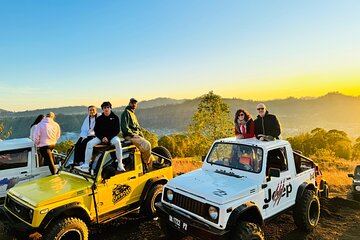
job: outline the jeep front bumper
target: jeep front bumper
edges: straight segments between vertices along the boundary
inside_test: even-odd
[[[24,234],[29,234],[37,231],[36,230],[36,229],[23,222],[14,216],[5,209],[4,206],[0,206],[0,220],[6,229],[8,233],[9,233],[13,235]]]
[[[173,228],[185,234],[204,239],[215,239],[213,240],[227,239],[227,235],[229,234],[229,230],[221,230],[213,227],[190,216],[184,214],[173,208],[167,206],[159,202],[155,204],[156,209],[160,220],[164,223],[169,227]]]

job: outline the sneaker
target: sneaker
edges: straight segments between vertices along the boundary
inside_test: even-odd
[[[86,163],[83,164],[79,166],[78,166],[73,167],[81,171],[89,171],[89,164],[84,164]]]
[[[124,165],[121,163],[120,163],[117,168],[118,171],[126,171]]]

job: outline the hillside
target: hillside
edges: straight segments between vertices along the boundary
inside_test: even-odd
[[[348,96],[337,93],[331,93],[317,98],[292,98],[264,101],[270,112],[276,114],[280,120],[283,130],[283,137],[287,137],[319,127],[327,129],[337,129],[346,131],[353,138],[360,136],[360,97],[356,97]],[[186,131],[199,102],[198,98],[191,100],[177,100],[166,98],[160,98],[149,101],[139,102],[137,114],[140,124],[144,127],[160,135],[164,135],[173,133]],[[86,106],[75,106],[52,109],[48,109],[20,112],[15,112],[0,114],[0,121],[4,123],[6,127],[12,127],[12,138],[27,136],[29,127],[36,116],[41,113],[43,114],[51,110],[57,114],[57,120],[60,124],[63,132],[78,132],[81,126],[83,119],[86,115]],[[230,106],[231,114],[232,119],[236,110],[241,107],[247,109],[255,118],[257,101],[225,98],[224,102]],[[114,112],[120,115],[124,107],[114,107]]]

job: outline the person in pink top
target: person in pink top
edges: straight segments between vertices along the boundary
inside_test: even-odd
[[[34,140],[36,145],[40,150],[40,154],[43,156],[45,165],[48,165],[51,173],[54,175],[56,172],[56,168],[54,163],[53,156],[51,152],[60,136],[60,128],[59,124],[54,121],[55,115],[53,112],[49,112],[43,120],[36,126],[34,134]]]

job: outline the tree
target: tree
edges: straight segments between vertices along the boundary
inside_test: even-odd
[[[159,139],[158,144],[160,146],[162,146],[168,149],[171,154],[172,157],[179,157],[175,154],[176,150],[176,145],[174,140],[173,137],[169,136],[164,136]]]
[[[3,123],[0,123],[0,140],[8,138],[12,134],[12,130],[11,129],[7,130],[5,130],[5,127]]]
[[[192,122],[188,128],[188,132],[191,144],[192,144],[191,148],[194,156],[199,156],[203,155],[207,152],[213,141],[217,139],[231,136],[233,129],[233,125],[230,119],[230,110],[228,105],[223,102],[220,96],[216,95],[211,91],[209,93],[204,95],[200,98],[200,102],[197,110],[192,118]]]
[[[67,154],[67,152],[74,144],[74,142],[70,140],[66,140],[68,141],[61,142],[55,145],[55,150],[60,153]]]
[[[152,133],[146,129],[144,128],[142,128],[142,131],[144,135],[144,138],[150,142],[152,148],[156,147],[157,145],[158,147],[158,139],[157,134]]]
[[[360,160],[360,138],[359,136],[356,140],[356,141],[353,147],[352,159],[356,160]]]

